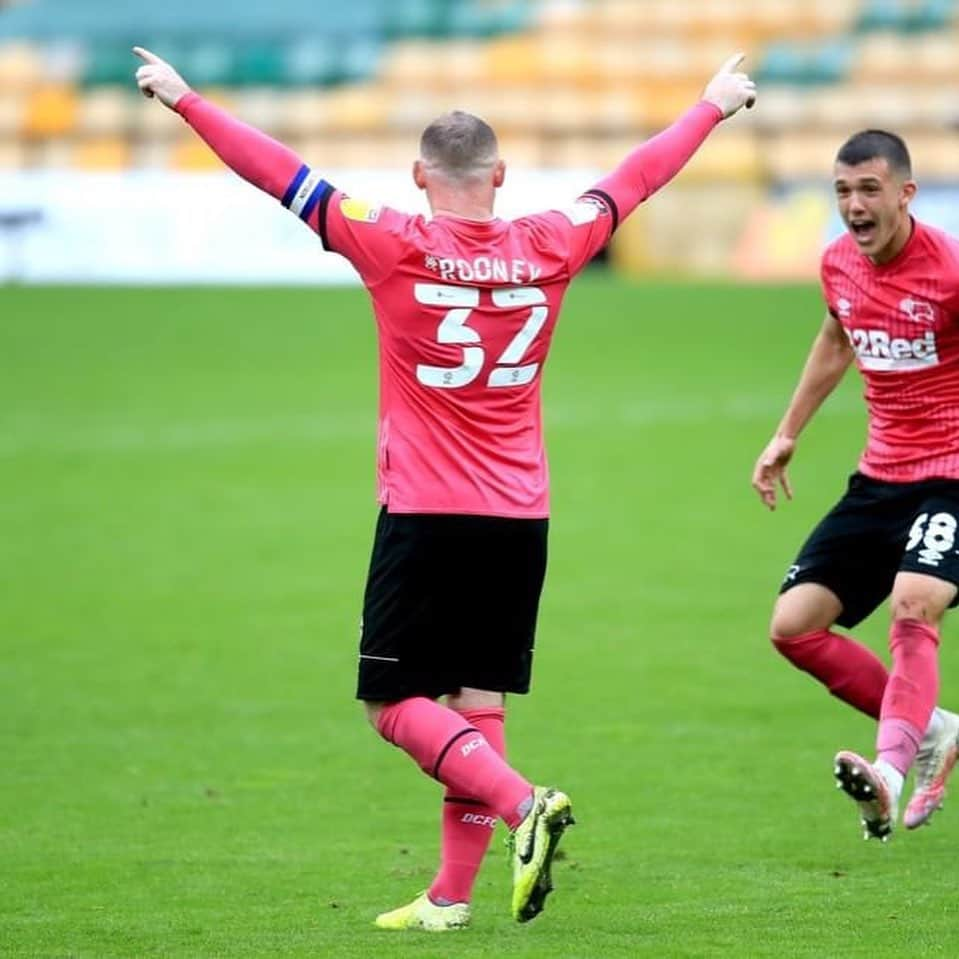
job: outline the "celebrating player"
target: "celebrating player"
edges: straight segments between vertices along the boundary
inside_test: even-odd
[[[494,197],[506,174],[492,129],[476,116],[456,111],[427,126],[412,173],[433,211],[430,220],[349,198],[282,145],[237,121],[192,91],[171,66],[141,47],[133,50],[145,63],[137,70],[138,87],[181,115],[231,169],[285,205],[357,269],[373,301],[380,348],[379,514],[364,601],[357,695],[382,738],[406,751],[426,773],[445,785],[440,869],[426,893],[375,920],[380,928],[443,930],[469,925],[472,887],[498,818],[512,831],[512,916],[522,923],[538,915],[552,886],[550,867],[557,843],[572,819],[570,799],[558,789],[534,786],[504,761],[504,694],[529,691],[534,631],[546,564],[548,491],[540,406],[540,379],[562,300],[570,281],[608,241],[619,222],[678,172],[719,122],[755,98],[755,85],[738,68],[743,56],[732,57],[706,87],[703,99],[663,133],[636,149],[611,175],[555,211],[507,222],[493,216]]]
[[[839,150],[834,169],[835,193],[846,233],[827,248],[822,257],[821,278],[828,311],[779,428],[757,461],[751,482],[765,505],[775,509],[778,483],[788,498],[792,495],[786,470],[800,433],[855,359],[864,380],[869,422],[867,446],[843,496],[812,533],[787,573],[772,617],[771,640],[788,660],[823,683],[832,694],[879,721],[875,763],[847,750],[836,754],[836,784],[858,803],[866,838],[888,839],[893,829],[904,779],[915,761],[917,785],[902,818],[907,829],[926,823],[942,802],[948,777],[956,761],[959,716],[935,707],[939,691],[938,650],[940,624],[946,608],[956,605],[959,564],[956,537],[959,514],[959,241],[910,217],[909,205],[917,190],[906,145],[896,134],[870,129],[852,136]],[[834,624],[852,629],[891,594],[891,674],[867,647],[831,631]]]

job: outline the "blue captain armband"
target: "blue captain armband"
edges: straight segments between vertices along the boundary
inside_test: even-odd
[[[333,192],[333,187],[317,173],[311,170],[307,165],[302,165],[281,200],[283,206],[289,209],[303,220],[307,222],[319,202]]]

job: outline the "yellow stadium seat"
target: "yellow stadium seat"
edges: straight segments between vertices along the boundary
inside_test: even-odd
[[[559,168],[591,168],[600,166],[599,160],[602,151],[595,137],[571,134],[553,141],[550,145],[547,166]],[[584,184],[582,189],[587,189],[589,184]]]
[[[335,90],[327,95],[327,107],[330,126],[335,130],[349,132],[379,132],[384,127],[387,119],[386,105],[376,85],[354,85]]]
[[[483,118],[499,133],[513,132],[517,133],[530,132],[540,133],[544,120],[542,105],[543,88],[539,87],[520,86],[510,89],[508,96],[496,90],[479,91],[463,102],[455,105]]]
[[[25,146],[21,141],[10,139],[0,139],[0,169],[7,170],[15,170],[24,168],[28,165],[27,160],[27,151]]]
[[[154,101],[144,98],[138,94],[131,105],[131,125],[134,136],[138,138],[167,140],[181,134],[184,121],[177,115]]]
[[[418,138],[402,134],[396,134],[382,139],[381,146],[382,152],[377,154],[377,161],[379,166],[390,169],[399,169],[405,171],[410,169],[414,160],[418,154]]]
[[[279,103],[280,117],[280,129],[292,136],[311,136],[321,131],[329,129],[330,124],[328,100],[322,92],[310,89],[299,89],[290,91],[283,95]]]
[[[877,127],[896,129],[906,128],[916,123],[918,105],[910,88],[888,83],[875,83],[848,85],[822,91],[810,97],[809,122],[820,127],[850,133],[858,128]]]
[[[911,86],[909,90],[916,123],[928,127],[934,131],[942,131],[955,125],[959,111],[959,84],[952,82],[945,84],[928,84],[924,86]]]
[[[102,87],[88,91],[81,97],[78,111],[77,128],[79,133],[89,135],[115,135],[127,132],[130,125],[132,108],[140,105],[133,99],[134,95],[119,87]]]
[[[898,82],[903,78],[911,76],[916,69],[921,69],[921,64],[915,63],[913,45],[899,34],[882,32],[868,36],[859,42],[856,48],[851,74],[851,82],[864,83]]]
[[[654,132],[667,126],[699,100],[703,87],[698,83],[694,85],[688,83],[664,84],[648,90],[646,96],[646,116],[649,129]]]
[[[195,172],[218,171],[224,169],[222,161],[215,154],[205,143],[194,137],[190,137],[174,144],[170,152],[170,164],[172,168],[182,171]]]
[[[156,170],[164,170],[172,166],[172,160],[171,156],[172,148],[168,142],[156,139],[150,139],[137,143],[132,152],[132,164],[138,168]]]
[[[45,85],[33,89],[28,95],[23,120],[23,132],[27,137],[40,139],[63,136],[73,131],[77,120],[78,106],[76,91],[71,87],[63,85]]]
[[[544,52],[542,45],[523,36],[512,36],[495,41],[488,46],[485,53],[485,77],[489,82],[502,85],[511,84],[528,85],[539,81],[544,74],[546,65],[543,61]],[[551,64],[555,69],[558,60],[565,67],[567,54],[571,61],[576,57],[577,49],[564,47],[561,56],[552,59]]]
[[[597,30],[599,17],[599,3],[590,3],[581,5],[559,4],[546,4],[539,17],[539,31],[541,35],[577,35],[582,37]]]
[[[912,81],[925,80],[931,84],[945,82],[959,84],[959,60],[956,55],[959,48],[959,34],[952,32],[926,34],[917,37],[912,47],[914,58],[912,71],[909,75]]]
[[[645,61],[646,47],[641,44],[625,41],[621,38],[605,38],[597,45],[595,69],[600,82],[607,86],[622,87],[633,87],[648,74],[648,68]]]
[[[801,22],[803,15],[803,7],[811,0],[805,0],[801,3],[797,3],[793,0],[762,0],[762,2],[752,4],[751,20],[754,28],[762,35],[771,38],[775,37],[780,38],[799,35]]]
[[[595,92],[591,98],[593,115],[591,124],[603,132],[618,132],[637,135],[648,126],[647,96],[641,89],[606,87]]]
[[[791,4],[799,13],[799,19],[795,26],[796,33],[808,36],[837,36],[852,31],[862,8],[862,0],[805,0],[800,4]]]
[[[273,88],[264,87],[262,88],[252,88],[236,91],[233,96],[236,114],[241,120],[271,135],[279,135],[283,129],[282,95]]]
[[[409,168],[415,156],[415,147],[394,139],[375,136],[342,134],[331,138],[322,138],[306,141],[303,156],[324,170],[358,170],[385,167],[389,168],[398,165],[402,168]],[[349,180],[335,184],[340,188],[350,190]],[[372,200],[385,200],[383,197],[372,196],[364,198]]]
[[[453,41],[443,46],[439,65],[443,72],[443,86],[466,87],[487,84],[495,78],[491,76],[487,45],[472,41]]]
[[[638,3],[633,0],[606,0],[600,5],[599,15],[603,30],[610,34],[625,36],[631,34],[650,33],[684,36],[696,31],[694,19],[698,10],[691,10],[689,0],[644,0]]]
[[[67,169],[72,165],[73,151],[73,144],[69,139],[57,138],[37,142],[28,147],[28,153],[31,167],[37,167],[47,169]]]
[[[594,120],[593,99],[588,92],[572,87],[546,88],[541,91],[537,110],[537,123],[541,129],[549,134],[583,130],[592,126]]]
[[[809,123],[811,97],[815,95],[808,90],[792,85],[764,86],[760,93],[760,102],[754,117],[750,118],[757,128],[766,129],[795,129]],[[833,95],[833,88],[829,88],[823,95],[829,96]]]
[[[914,173],[921,187],[924,181],[938,181],[954,182],[956,174],[956,158],[959,154],[959,134],[953,131],[945,131],[911,135],[906,137],[913,161]]]
[[[720,127],[691,159],[680,175],[684,183],[721,181],[751,183],[759,182],[765,172],[759,143],[752,132],[728,127]]]
[[[236,91],[232,89],[220,86],[214,87],[204,87],[197,90],[205,99],[227,111],[232,113],[236,113]]]
[[[392,46],[386,56],[379,76],[391,85],[403,88],[419,87],[443,83],[442,63],[437,53],[441,45],[424,41],[405,41]]]
[[[42,59],[36,48],[29,44],[14,42],[0,43],[0,92],[23,90],[39,84],[43,77],[43,68]]]
[[[764,158],[768,175],[776,181],[805,180],[817,180],[828,182],[831,178],[835,155],[844,137],[837,137],[835,133],[817,131],[810,133],[787,132],[767,139],[764,144]]]
[[[530,169],[544,166],[546,162],[544,155],[543,143],[539,137],[526,133],[513,133],[509,132],[499,137],[500,153],[506,162],[509,170],[517,169]]]
[[[12,139],[20,134],[22,127],[25,104],[24,99],[19,92],[9,91],[5,93],[0,91],[0,142],[4,139]]]
[[[71,165],[80,170],[106,171],[116,171],[128,168],[131,164],[131,149],[128,141],[120,138],[104,136],[80,141],[76,144]]]

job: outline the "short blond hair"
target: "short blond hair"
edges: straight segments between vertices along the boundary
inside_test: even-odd
[[[428,125],[421,136],[420,145],[421,158],[428,167],[454,179],[464,179],[483,174],[494,167],[498,159],[498,143],[494,131],[483,119],[466,112],[457,110],[443,114]]]

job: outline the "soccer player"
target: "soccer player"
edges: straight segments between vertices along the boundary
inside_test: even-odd
[[[869,420],[867,446],[842,498],[813,531],[786,574],[772,617],[771,641],[786,658],[824,684],[833,695],[879,721],[874,763],[845,749],[834,758],[837,783],[858,805],[866,838],[888,839],[892,832],[904,779],[915,762],[917,783],[902,820],[908,829],[926,823],[942,803],[947,779],[956,761],[959,716],[935,707],[939,691],[938,649],[940,626],[946,608],[956,605],[959,564],[956,537],[959,514],[959,241],[912,218],[908,207],[917,190],[907,147],[900,137],[877,129],[853,135],[839,150],[834,167],[834,189],[846,232],[824,250],[820,277],[828,311],[781,422],[755,465],[751,483],[766,506],[775,509],[778,483],[788,499],[792,493],[786,470],[801,432],[854,360],[864,380]],[[891,674],[877,656],[853,639],[833,632],[834,624],[853,628],[891,594]]]
[[[139,89],[176,111],[234,172],[276,198],[318,234],[325,248],[344,255],[358,271],[372,299],[379,337],[380,387],[378,470],[379,513],[364,601],[357,692],[375,729],[444,786],[441,866],[428,890],[409,904],[377,917],[380,928],[441,931],[469,925],[472,887],[498,818],[512,831],[512,916],[522,923],[538,915],[552,886],[550,865],[559,839],[572,820],[570,798],[558,789],[535,786],[505,762],[504,694],[529,691],[534,631],[546,563],[548,490],[540,407],[540,377],[564,295],[571,280],[609,240],[618,223],[680,170],[717,124],[756,97],[755,84],[738,69],[742,55],[732,57],[707,85],[702,99],[665,131],[638,148],[590,190],[553,211],[508,222],[493,216],[494,195],[506,176],[494,133],[480,118],[458,111],[441,116],[425,129],[413,170],[414,183],[426,192],[431,219],[351,199],[281,144],[239,122],[192,91],[170,65],[143,48],[133,50],[145,63],[136,71]]]

